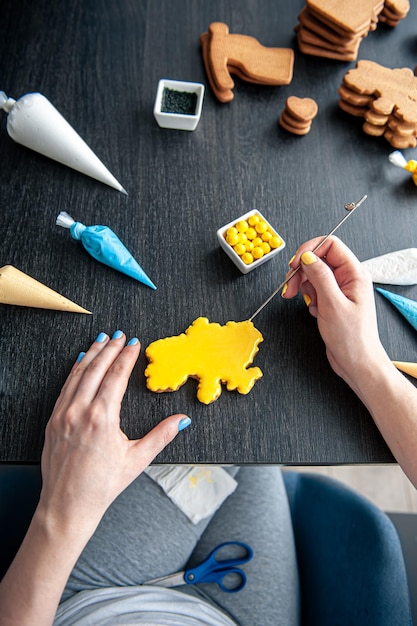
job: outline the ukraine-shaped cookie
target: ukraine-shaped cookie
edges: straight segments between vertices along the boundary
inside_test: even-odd
[[[155,392],[174,391],[183,385],[190,377],[198,379],[197,399],[206,405],[216,400],[221,395],[222,383],[226,384],[227,390],[236,390],[242,394],[247,394],[262,375],[262,371],[257,367],[248,368],[258,351],[258,344],[263,341],[262,335],[249,320],[240,322],[229,321],[223,326],[217,323],[211,323],[207,318],[199,317],[180,335],[157,340],[148,346],[146,353],[149,363],[145,371],[148,389]]]

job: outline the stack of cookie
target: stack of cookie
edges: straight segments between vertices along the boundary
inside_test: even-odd
[[[308,133],[311,128],[312,121],[316,116],[318,112],[318,107],[315,101],[310,98],[301,98],[294,96],[289,96],[286,101],[286,106],[279,119],[279,124],[287,131],[300,136]]]
[[[235,84],[230,74],[235,74],[241,79],[252,83],[268,85],[285,85],[290,83],[293,75],[294,50],[286,48],[272,48],[261,45],[255,38],[244,35],[230,34],[228,26],[220,22],[215,22],[210,25],[207,33],[203,33],[200,37],[203,59],[207,76],[211,87],[218,100],[222,102],[230,102],[234,97],[233,89]]]
[[[356,68],[349,70],[344,77],[342,84],[338,91],[340,97],[339,104],[340,108],[352,115],[364,118],[363,131],[373,136],[383,136],[396,149],[414,148],[417,144],[417,79],[412,70],[407,68],[395,69],[389,69],[372,61],[362,60],[357,63]]]
[[[380,21],[391,27],[397,26],[398,22],[406,17],[410,8],[409,0],[385,0],[384,7],[379,17]]]
[[[299,22],[295,28],[300,51],[307,54],[344,61],[351,61],[356,59],[361,41],[371,31],[375,30],[381,14],[387,24],[394,25],[408,13],[408,0],[386,0],[384,5],[384,0],[352,0],[348,2],[333,2],[329,0],[307,0],[306,5],[298,16]]]

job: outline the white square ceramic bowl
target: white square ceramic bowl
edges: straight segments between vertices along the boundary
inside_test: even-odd
[[[243,274],[245,274],[253,270],[274,257],[285,248],[285,242],[275,229],[271,225],[267,219],[257,210],[252,210],[239,217],[222,227],[217,232],[217,237],[220,244],[223,249]],[[228,229],[234,226],[238,221],[247,221],[252,215],[256,215],[268,225],[268,229],[273,235],[278,237],[282,242],[278,247],[273,249],[269,252],[259,259],[255,259],[252,263],[246,264],[227,241],[225,237]]]
[[[192,131],[197,127],[201,116],[203,100],[205,88],[204,84],[166,79],[161,79],[159,82],[153,111],[155,119],[160,127],[174,129]],[[191,93],[196,94],[197,98],[195,110],[195,114],[186,114],[171,112],[165,112],[161,110],[163,98],[164,89],[168,89],[173,91]]]

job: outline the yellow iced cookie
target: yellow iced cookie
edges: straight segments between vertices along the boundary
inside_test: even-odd
[[[263,341],[262,335],[249,320],[240,322],[229,321],[223,326],[217,323],[210,323],[207,318],[199,317],[180,335],[157,340],[148,346],[146,353],[149,363],[145,371],[148,389],[155,392],[174,391],[183,385],[190,377],[198,379],[197,397],[203,404],[208,404],[216,400],[221,393],[221,383],[226,384],[227,390],[236,390],[242,394],[247,394],[262,375],[262,371],[257,367],[248,368],[258,351],[258,344]]]

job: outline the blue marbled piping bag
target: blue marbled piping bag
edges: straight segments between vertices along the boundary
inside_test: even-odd
[[[65,212],[61,212],[57,217],[56,224],[69,229],[72,237],[77,240],[80,240],[87,252],[98,261],[131,277],[156,290],[156,287],[114,232],[109,227],[100,225],[86,226],[80,222],[76,222],[72,217]]]
[[[377,288],[377,291],[387,298],[407,320],[411,324],[416,331],[417,329],[417,302],[408,298],[404,297],[381,288]]]

